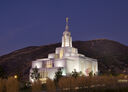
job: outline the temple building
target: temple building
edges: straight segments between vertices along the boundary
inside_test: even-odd
[[[37,68],[40,75],[40,79],[42,82],[46,80],[46,78],[54,79],[55,75],[55,71],[56,73],[59,67],[60,68],[62,69],[62,75],[67,76],[71,74],[74,70],[77,72],[81,72],[83,75],[88,76],[91,71],[93,75],[97,75],[98,71],[98,64],[97,59],[90,58],[78,53],[78,49],[73,47],[72,44],[72,39],[70,31],[69,33],[68,18],[66,18],[66,27],[64,32],[63,33],[62,39],[62,43],[61,47],[57,47],[55,51],[55,53],[52,53],[48,54],[48,58],[36,59],[38,60],[32,61],[32,66],[30,70],[30,74],[29,78],[32,83],[34,80],[31,76],[31,75],[33,68]]]

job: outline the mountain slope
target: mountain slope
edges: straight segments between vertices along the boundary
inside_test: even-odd
[[[98,59],[98,64],[100,72],[101,73],[106,73],[110,72],[114,74],[123,73],[128,73],[128,47],[117,42],[105,39],[97,39],[99,40],[83,41],[77,41],[73,42],[73,46],[77,48],[78,48],[79,53],[85,54],[84,55],[89,57]],[[17,50],[11,53],[0,57],[0,65],[3,67],[7,74],[7,76],[9,75],[11,76],[15,74],[18,74],[21,78],[22,79],[28,79],[29,70],[31,66],[31,62],[36,59],[43,58],[47,57],[48,54],[54,52],[56,47],[60,47],[62,45],[59,43],[55,44],[54,44],[42,46],[32,46]]]

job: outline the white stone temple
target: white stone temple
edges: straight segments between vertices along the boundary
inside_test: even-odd
[[[78,72],[81,72],[83,75],[88,76],[91,71],[93,75],[94,74],[97,75],[98,71],[98,64],[97,59],[94,59],[90,58],[78,53],[78,49],[73,47],[72,46],[72,40],[71,33],[69,31],[68,22],[68,18],[66,18],[66,27],[64,32],[63,33],[62,39],[62,43],[61,47],[57,47],[55,51],[55,53],[52,53],[48,54],[48,58],[38,59],[34,61],[32,61],[32,68],[30,70],[30,74],[31,74],[33,68],[37,67],[40,74],[40,79],[42,82],[46,80],[46,78],[49,78],[54,79],[55,75],[55,72],[57,72],[58,68],[61,68],[63,73],[62,74],[62,75],[67,76],[71,74],[74,69]],[[32,77],[30,76],[30,81],[32,82],[35,80],[31,78]]]

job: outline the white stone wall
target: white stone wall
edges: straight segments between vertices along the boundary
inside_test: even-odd
[[[49,68],[48,70],[47,68],[48,74],[48,78],[53,79],[54,79],[55,75],[56,71],[57,73],[58,68]]]
[[[71,57],[67,59],[66,62],[66,72],[67,74],[71,74],[72,72],[73,70],[74,72],[74,68],[77,72],[80,72],[79,61],[78,57]]]
[[[55,56],[55,53],[50,53],[52,54],[48,54],[48,58],[53,58],[54,60]]]
[[[70,56],[78,56],[78,50],[76,48],[73,48],[73,47],[61,47],[61,48],[56,48],[56,50],[55,53],[59,55],[59,57],[58,58],[65,58]],[[60,55],[62,55],[60,56]],[[63,56],[61,57],[61,56]]]
[[[40,60],[35,60],[37,61],[33,61],[32,64],[32,68],[38,67],[36,68],[42,68],[42,61]]]
[[[55,60],[54,61],[54,67],[65,67],[65,61],[66,63],[65,59],[57,59]]]
[[[57,72],[58,68],[51,68],[45,69],[47,68],[41,68],[39,71],[39,73],[43,73],[46,77],[47,79],[47,77],[51,79],[54,79],[55,75],[55,72]],[[42,77],[44,78],[43,75]]]

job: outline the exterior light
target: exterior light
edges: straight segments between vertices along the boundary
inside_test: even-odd
[[[14,78],[17,79],[19,77],[16,75],[14,75]]]

